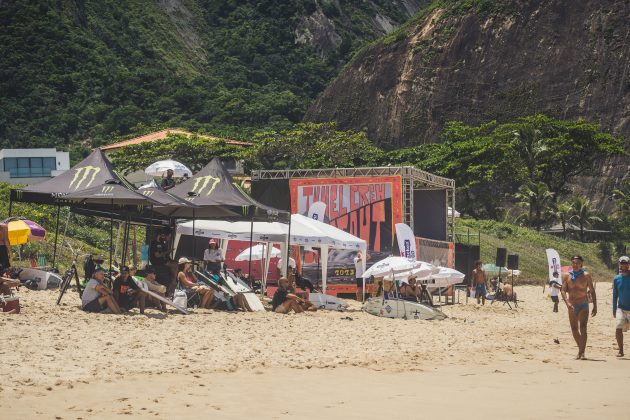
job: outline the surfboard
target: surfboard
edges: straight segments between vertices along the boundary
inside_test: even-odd
[[[191,314],[185,309],[178,305],[174,304],[171,300],[164,297],[150,290],[149,290],[148,286],[144,280],[139,279],[134,276],[132,278],[141,289],[145,293],[150,296],[153,297],[166,304],[173,307],[180,312],[186,315]]]
[[[202,270],[196,270],[195,272],[200,280],[211,287],[227,296],[232,297],[239,293],[243,295],[252,311],[265,311],[264,305],[252,290],[241,280],[237,278],[230,272],[228,272],[229,279],[225,278],[222,272],[220,285],[211,279],[209,273]],[[229,287],[231,283],[236,287]],[[241,290],[243,291],[237,291],[234,289]]]
[[[323,310],[332,310],[343,311],[348,308],[348,304],[341,299],[337,297],[324,294],[320,293],[309,293],[308,300],[315,305],[318,309]]]
[[[62,279],[58,274],[37,268],[22,268],[19,273],[19,278],[22,283],[28,280],[35,280],[38,286],[38,290],[43,290],[55,288],[59,287],[62,281]]]
[[[369,298],[363,307],[363,311],[373,315],[387,318],[400,319],[440,320],[446,318],[445,314],[438,310],[417,302],[408,301],[400,299],[383,299],[381,296],[376,298]]]

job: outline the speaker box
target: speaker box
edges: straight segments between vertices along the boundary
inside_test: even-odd
[[[506,248],[497,248],[496,258],[495,265],[498,267],[505,267],[506,264],[507,250]]]
[[[517,254],[509,254],[507,258],[507,268],[511,270],[518,270],[519,262],[519,255]]]

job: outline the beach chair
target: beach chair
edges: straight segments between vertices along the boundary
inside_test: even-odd
[[[201,302],[201,297],[199,293],[192,290],[184,287],[178,280],[177,283],[176,289],[185,291],[187,298],[187,307],[192,307],[199,306]]]

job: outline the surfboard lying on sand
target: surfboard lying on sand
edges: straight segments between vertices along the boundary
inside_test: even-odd
[[[337,297],[328,295],[321,293],[309,293],[308,300],[315,305],[318,309],[323,310],[332,310],[343,311],[348,308],[348,304],[341,299]]]
[[[42,290],[56,288],[61,284],[62,278],[58,274],[37,268],[22,268],[19,273],[19,277],[20,281],[24,282],[28,280],[35,280],[38,286],[38,290]]]
[[[408,301],[401,299],[383,299],[381,296],[376,298],[369,298],[363,307],[363,311],[378,316],[389,318],[407,319],[438,320],[445,319],[446,315],[439,310],[417,302]]]
[[[149,290],[148,286],[144,280],[141,280],[135,277],[132,277],[136,284],[141,288],[143,292],[152,297],[153,297],[166,304],[173,307],[180,312],[186,315],[191,314],[185,309],[178,305],[174,304],[171,300],[164,297],[150,290]]]

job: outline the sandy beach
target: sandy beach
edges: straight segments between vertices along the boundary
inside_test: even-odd
[[[58,291],[30,291],[21,287],[22,314],[0,317],[0,355],[4,371],[0,383],[0,407],[5,416],[20,418],[107,418],[128,416],[152,418],[381,418],[387,415],[410,419],[428,415],[449,418],[478,417],[499,418],[589,418],[596,414],[615,419],[629,418],[627,388],[630,378],[630,358],[616,359],[610,283],[598,284],[599,314],[590,322],[586,361],[573,361],[577,350],[571,335],[565,308],[556,314],[551,312],[552,303],[538,286],[517,287],[520,308],[512,310],[502,304],[479,306],[461,296],[461,303],[442,308],[449,318],[443,321],[410,321],[382,319],[363,313],[354,301],[349,312],[320,312],[285,316],[272,313],[232,313],[198,310],[190,317],[148,310],[148,316],[133,312],[124,316],[82,313],[77,293],[68,294],[60,306],[54,304]]]

